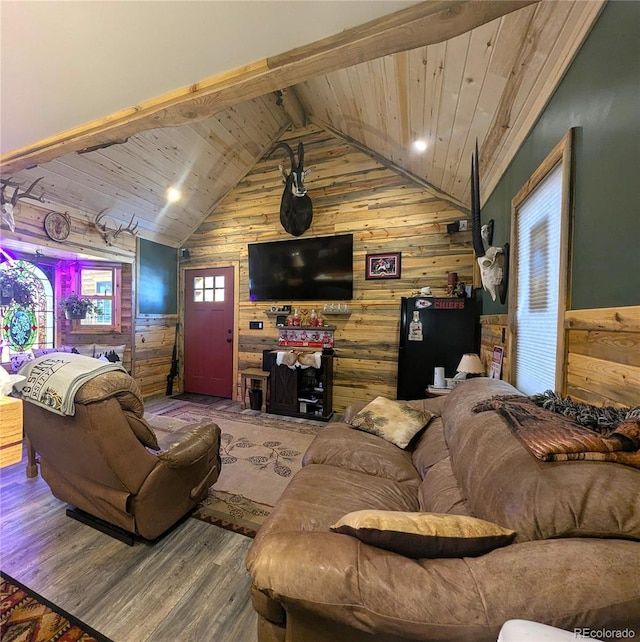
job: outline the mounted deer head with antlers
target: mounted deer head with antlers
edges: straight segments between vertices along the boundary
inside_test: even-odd
[[[31,192],[38,182],[45,177],[40,177],[31,184],[26,191],[20,193],[20,184],[13,182],[11,178],[5,179],[0,179],[2,186],[0,190],[0,224],[6,224],[13,233],[15,231],[14,208],[19,200],[26,198],[37,200],[44,203],[44,193],[39,197],[33,196]],[[9,187],[15,187],[14,193],[9,200],[5,195],[5,190]]]
[[[131,219],[126,228],[121,223],[117,229],[109,230],[106,223],[101,222],[104,217],[110,208],[106,208],[97,215],[93,224],[96,230],[100,233],[104,240],[106,245],[111,246],[120,234],[130,234],[133,236],[137,236],[137,231],[138,223],[133,225],[135,215],[132,215]]]

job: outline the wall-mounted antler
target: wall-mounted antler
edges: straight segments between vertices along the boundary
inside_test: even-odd
[[[93,224],[96,230],[100,233],[104,240],[106,245],[111,246],[119,235],[126,233],[136,237],[137,233],[138,223],[133,225],[135,214],[133,214],[129,223],[125,228],[121,223],[117,229],[109,230],[106,223],[101,222],[104,217],[110,208],[106,208],[97,215]]]
[[[485,251],[484,242],[491,243],[493,234],[493,220],[486,226],[481,225],[480,203],[479,164],[478,143],[476,139],[475,154],[472,158],[471,169],[471,203],[472,225],[472,237],[474,250],[480,270],[484,289],[488,291],[494,301],[498,293],[501,303],[505,304],[507,293],[509,249],[509,244],[505,243],[502,247],[489,246]]]
[[[20,193],[20,184],[13,182],[11,178],[5,179],[0,179],[2,186],[0,190],[0,223],[5,223],[13,233],[15,231],[14,208],[18,201],[25,198],[28,198],[44,202],[44,193],[39,197],[33,196],[31,192],[38,182],[45,177],[40,177],[33,182],[24,192]],[[10,199],[5,198],[5,190],[9,187],[15,187],[14,192]]]

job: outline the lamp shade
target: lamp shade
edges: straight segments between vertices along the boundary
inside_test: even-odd
[[[484,374],[484,368],[482,362],[477,354],[473,353],[465,353],[462,357],[460,363],[458,364],[457,371],[461,373],[472,374]]]

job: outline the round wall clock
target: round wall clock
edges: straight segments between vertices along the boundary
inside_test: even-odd
[[[52,240],[59,241],[63,241],[69,236],[71,229],[71,222],[69,217],[66,213],[56,212],[50,212],[46,217],[44,223],[45,230],[47,234]]]

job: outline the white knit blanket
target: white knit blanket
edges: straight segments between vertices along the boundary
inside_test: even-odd
[[[19,369],[19,374],[25,377],[24,381],[14,384],[15,389],[21,393],[24,400],[28,401],[60,415],[75,415],[74,397],[77,391],[82,385],[92,378],[107,371],[118,370],[126,371],[120,363],[107,363],[94,358],[70,353],[51,353],[27,362]]]

